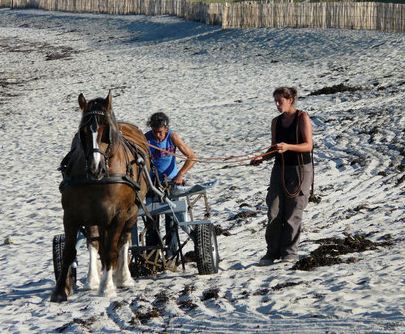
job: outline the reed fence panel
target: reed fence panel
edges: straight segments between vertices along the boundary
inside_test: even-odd
[[[304,28],[330,28],[353,29],[366,29],[379,30],[393,32],[405,32],[405,4],[367,2],[330,2],[308,3],[271,3],[249,2],[237,2],[224,4],[222,28],[247,28],[260,27],[279,28],[283,27]]]
[[[257,28],[261,27],[276,28],[288,27],[299,28],[330,28],[353,29],[368,29],[395,32],[405,32],[405,4],[369,2],[330,2],[308,3],[274,2],[265,3],[260,2],[206,3],[187,0],[12,0],[12,8],[36,8],[57,11],[121,14],[166,15],[172,15],[195,21],[203,22],[209,24],[220,24],[224,28]],[[0,4],[8,0],[0,0]]]

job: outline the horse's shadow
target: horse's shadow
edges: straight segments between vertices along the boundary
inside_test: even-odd
[[[179,278],[186,279],[190,279],[195,277],[199,275],[195,273],[189,273],[185,271],[177,271],[175,272],[169,272],[171,273],[162,272],[155,275],[149,275],[144,276],[134,277],[133,278],[135,282],[142,281],[152,280],[153,281],[161,281],[170,280],[177,277]]]
[[[0,301],[4,302],[5,301],[12,302],[17,300],[26,299],[30,299],[33,297],[38,297],[42,300],[48,299],[51,290],[54,284],[54,280],[50,279],[43,279],[31,282],[13,287],[12,287],[10,291],[6,291],[0,292]]]

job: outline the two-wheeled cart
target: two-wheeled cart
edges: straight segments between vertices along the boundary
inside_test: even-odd
[[[194,242],[194,258],[198,269],[198,273],[202,275],[213,274],[218,272],[220,258],[219,257],[217,239],[214,225],[210,220],[210,209],[206,191],[216,185],[216,180],[188,187],[178,187],[170,195],[158,197],[150,203],[144,205],[144,208],[139,210],[138,217],[138,223],[132,228],[132,244],[129,248],[129,263],[131,274],[136,277],[154,274],[160,271],[167,270],[175,271],[180,264],[184,271],[186,261],[183,252],[184,248],[189,241]],[[168,256],[168,246],[164,244],[167,236],[160,232],[159,227],[154,224],[148,223],[148,217],[155,217],[161,215],[169,215],[172,219],[178,246],[175,252]],[[53,261],[55,277],[57,281],[61,271],[65,236],[60,234],[53,237]],[[153,228],[159,235],[160,243],[153,245],[148,245],[146,235]],[[80,248],[86,241],[85,231],[82,227],[78,234],[76,249]],[[76,258],[71,267],[69,273],[74,281],[76,281],[78,262]],[[142,220],[144,224],[142,229]]]
[[[143,219],[145,227],[141,233],[137,231],[132,231],[132,247],[130,247],[131,258],[130,266],[134,276],[138,276],[146,274],[152,274],[165,269],[175,270],[180,263],[185,270],[185,261],[183,250],[186,244],[191,240],[194,244],[194,256],[197,266],[199,274],[203,275],[218,273],[219,256],[217,240],[215,231],[215,227],[210,220],[210,208],[207,196],[207,190],[215,185],[217,181],[212,181],[201,184],[198,184],[191,187],[178,187],[168,195],[170,200],[167,202],[161,199],[146,205],[146,210],[140,210],[138,217]],[[169,215],[173,221],[174,234],[177,239],[178,249],[168,257],[168,246],[164,244],[168,236],[164,234],[159,245],[148,245],[146,235],[150,229],[158,230],[159,228],[147,223],[147,216],[155,217],[161,215]],[[180,230],[186,233],[186,239],[182,241]]]

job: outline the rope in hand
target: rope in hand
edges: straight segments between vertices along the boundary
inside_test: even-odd
[[[254,159],[263,158],[263,160],[269,159],[273,155],[278,151],[273,147],[275,146],[270,146],[265,153],[259,154],[255,154],[263,150],[261,149],[256,150],[251,153],[242,155],[235,156],[221,157],[203,157],[196,159],[189,159],[187,160],[203,163],[240,163],[246,161]],[[167,154],[167,155],[171,155],[177,157],[181,159],[187,159],[187,157],[165,150],[154,145],[148,143],[148,146],[155,149]]]

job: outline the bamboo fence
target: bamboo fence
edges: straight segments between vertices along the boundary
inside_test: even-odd
[[[11,0],[0,0],[0,8],[7,8],[11,7]]]
[[[77,12],[82,13],[86,12],[91,13],[118,14],[140,14],[153,16],[156,15],[172,15],[195,21],[203,22],[207,24],[213,24],[222,25],[222,16],[223,4],[197,2],[185,0],[13,0],[12,8],[31,8],[42,9],[52,11],[56,11]]]
[[[405,32],[405,5],[401,4],[368,2],[334,2],[312,3],[271,3],[249,2],[238,2],[240,3],[225,4],[223,15],[222,28],[231,28],[268,27],[280,28],[285,27],[304,28],[302,27],[315,28],[367,29],[397,32]]]
[[[54,11],[83,12],[117,14],[171,15],[209,24],[218,24],[225,28],[257,28],[261,27],[278,28],[284,27],[303,28],[330,28],[353,29],[367,29],[394,32],[405,32],[405,4],[370,2],[322,2],[316,3],[262,2],[205,3],[186,0],[12,0],[12,8],[35,8]],[[10,2],[10,0],[0,0],[0,5],[6,2]]]

